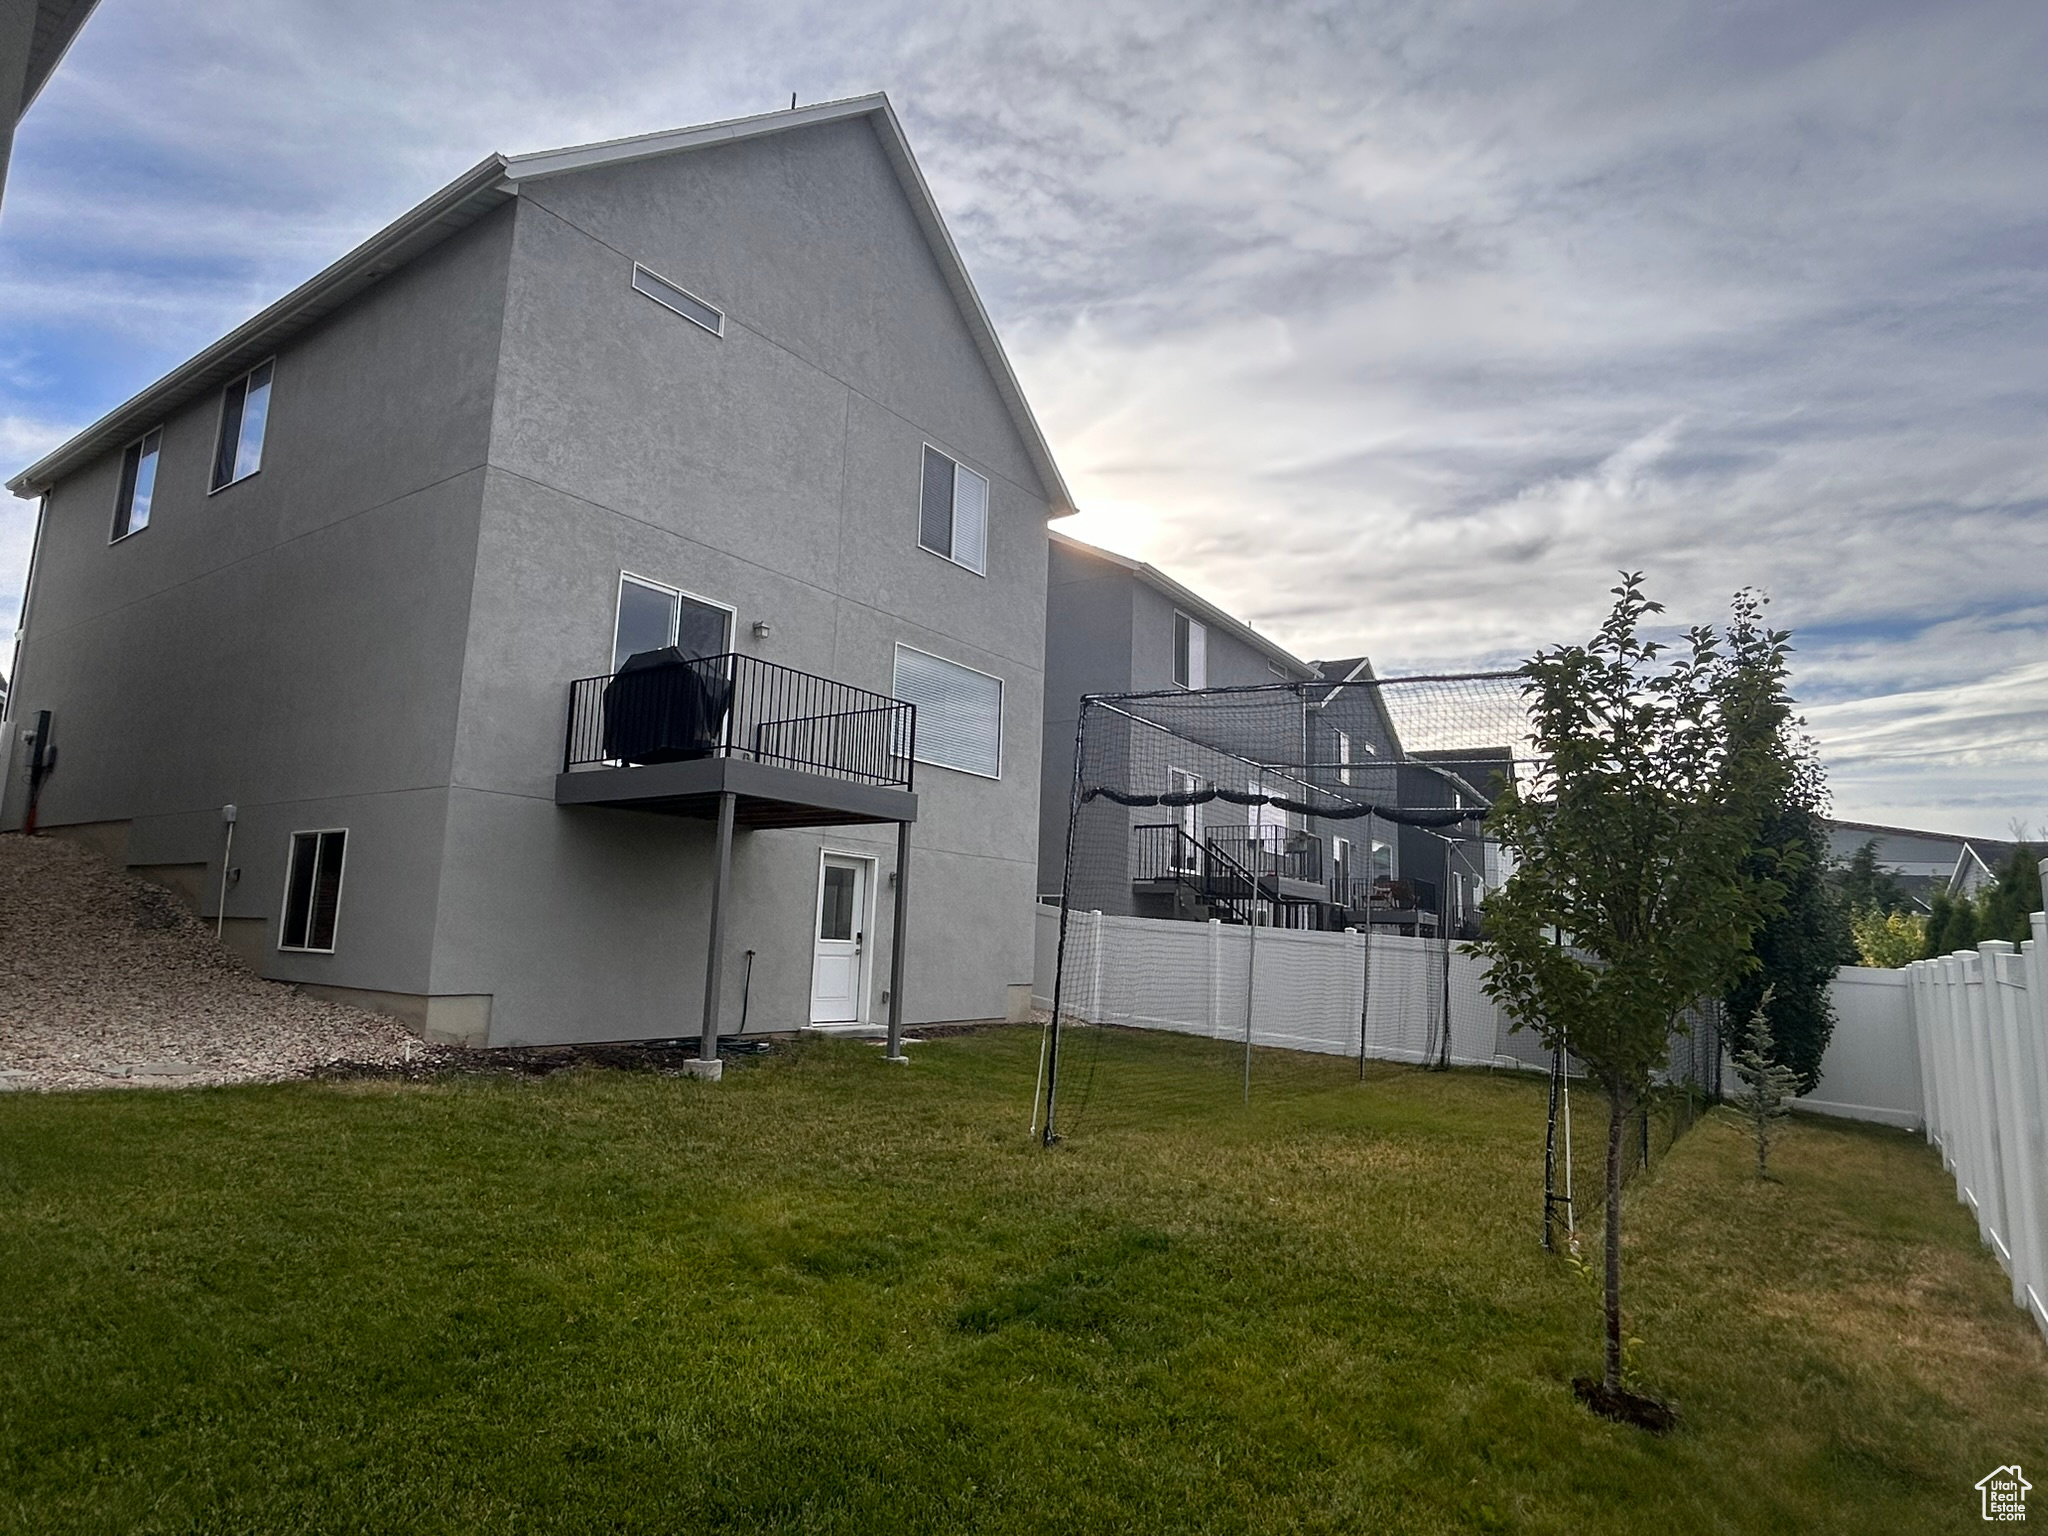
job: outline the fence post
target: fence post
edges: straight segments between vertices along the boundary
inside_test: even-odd
[[[1103,914],[1098,908],[1089,912],[1091,939],[1091,974],[1088,1012],[1085,1022],[1100,1025],[1103,1021],[1102,992],[1103,951]]]
[[[1952,953],[1937,959],[1943,981],[1944,1034],[1947,1042],[1955,1134],[1950,1160],[1959,1185],[1959,1197],[1976,1212],[1979,1201],[1975,1191],[1978,1125],[1974,1086],[1975,1082],[1968,1053],[1967,1011],[1961,958]]]
[[[1248,1107],[1251,1071],[1256,979],[1256,939],[1259,926],[1258,917],[1258,905],[1255,900],[1250,911],[1251,922],[1248,927],[1248,949],[1244,1035],[1243,1089],[1244,1102]]]
[[[2003,1200],[2003,1186],[1999,1170],[2002,1149],[1999,1142],[1997,1069],[1992,1054],[1983,957],[1971,951],[1960,951],[1959,955],[1965,978],[1965,1004],[1968,1015],[1980,1119],[1978,1196],[1980,1225],[2003,1266],[2010,1270],[2009,1226]]]
[[[2006,980],[2007,964],[2017,965],[2016,947],[2006,940],[1989,940],[1979,943],[1987,1022],[1997,1087],[1998,1134],[2001,1152],[1999,1182],[2014,1305],[2026,1308],[2027,1286],[2034,1269],[2033,1182],[2030,1156],[2019,1091],[2027,1075],[2020,1070],[2016,1015],[2011,996],[2014,987]]]
[[[1207,1019],[1208,1033],[1211,1038],[1219,1038],[1222,1025],[1221,1012],[1222,962],[1222,924],[1220,919],[1212,917],[1208,921],[1208,1000]]]
[[[2027,1240],[2025,1271],[2017,1300],[2030,1314],[2043,1294],[2048,1294],[2048,1126],[2044,1126],[2040,1091],[2039,1042],[2031,1027],[2033,1013],[2032,956],[2023,950],[2004,966],[2011,979],[2001,989],[2005,997],[2015,1076],[2016,1144]]]

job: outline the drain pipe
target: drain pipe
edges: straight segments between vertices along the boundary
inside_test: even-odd
[[[233,838],[238,814],[237,805],[227,804],[222,807],[221,814],[224,825],[224,846],[221,867],[220,889],[216,923],[216,939],[220,939],[224,932],[225,904],[229,879]]]
[[[745,965],[743,984],[742,1015],[739,1025],[739,1035],[745,1036],[750,998],[751,976],[756,950],[750,948],[744,951]]]

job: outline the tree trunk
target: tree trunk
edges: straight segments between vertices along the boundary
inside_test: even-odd
[[[1622,1329],[1620,1299],[1620,1232],[1622,1157],[1628,1106],[1625,1089],[1617,1082],[1608,1083],[1609,1113],[1605,1176],[1606,1186],[1605,1254],[1604,1279],[1605,1327],[1604,1385],[1611,1391],[1620,1390],[1622,1371]]]

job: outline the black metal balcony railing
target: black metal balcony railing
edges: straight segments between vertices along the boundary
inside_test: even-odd
[[[1345,904],[1352,908],[1363,908],[1369,903],[1379,910],[1418,910],[1433,913],[1437,912],[1438,886],[1428,881],[1380,877],[1373,879],[1360,876],[1350,878],[1343,888]]]
[[[1323,840],[1318,836],[1291,828],[1271,827],[1224,827],[1207,832],[1206,841],[1223,851],[1232,861],[1259,876],[1302,881],[1319,885],[1325,883]]]
[[[711,757],[734,757],[872,785],[911,789],[915,746],[915,705],[745,655],[731,654],[628,665],[617,673],[572,681],[563,769],[634,766]]]

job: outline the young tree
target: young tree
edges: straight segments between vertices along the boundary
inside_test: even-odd
[[[1967,898],[1956,899],[1943,892],[1936,892],[1931,899],[1926,929],[1926,958],[1938,958],[1959,950],[1975,948],[1980,936],[1976,904]]]
[[[1830,985],[1839,966],[1856,954],[1846,915],[1827,882],[1828,834],[1822,815],[1828,801],[1824,773],[1814,743],[1799,733],[1782,685],[1783,658],[1763,624],[1763,596],[1747,591],[1737,594],[1727,631],[1731,668],[1761,668],[1761,675],[1739,681],[1760,700],[1780,699],[1775,733],[1759,746],[1758,770],[1769,793],[1744,870],[1754,886],[1773,881],[1782,895],[1761,920],[1750,942],[1758,964],[1732,982],[1724,997],[1728,1018],[1738,1021],[1734,1046],[1745,1044],[1750,1023],[1761,1014],[1763,995],[1769,994],[1778,1059],[1795,1073],[1802,1092],[1813,1089],[1835,1024]]]
[[[1997,873],[1997,884],[1983,897],[1979,920],[1981,937],[2005,939],[2019,945],[2032,937],[2030,914],[2043,909],[2043,893],[2039,867],[2043,850],[2022,841],[2015,847]]]
[[[1889,913],[1910,910],[1911,903],[1894,873],[1878,864],[1876,856],[1878,840],[1872,837],[1861,844],[1846,866],[1838,866],[1832,873],[1832,883],[1842,904],[1850,913],[1869,912]]]
[[[1901,968],[1926,955],[1926,922],[1916,915],[1904,912],[1882,913],[1867,910],[1852,917],[1851,928],[1859,965],[1877,968]]]
[[[1790,713],[1783,687],[1788,636],[1754,627],[1727,650],[1710,628],[1694,628],[1671,656],[1639,634],[1645,616],[1663,611],[1643,594],[1640,574],[1626,574],[1609,617],[1591,643],[1540,653],[1523,667],[1539,766],[1532,780],[1500,797],[1489,824],[1517,858],[1513,875],[1487,902],[1487,932],[1477,946],[1491,961],[1487,990],[1518,1023],[1537,1031],[1547,1046],[1571,1050],[1607,1096],[1604,1391],[1612,1402],[1621,1395],[1620,1194],[1624,1126],[1666,1055],[1669,1035],[1688,1004],[1722,994],[1749,961],[1749,937],[1782,896],[1771,879],[1756,879],[1745,868],[1761,813],[1780,788],[1772,749]]]
[[[1766,987],[1747,1026],[1748,1045],[1734,1056],[1737,1073],[1745,1088],[1737,1103],[1754,1140],[1759,1179],[1768,1177],[1767,1161],[1776,1122],[1790,1113],[1790,1100],[1800,1091],[1795,1072],[1776,1058],[1772,1030],[1767,1016],[1774,994]]]

